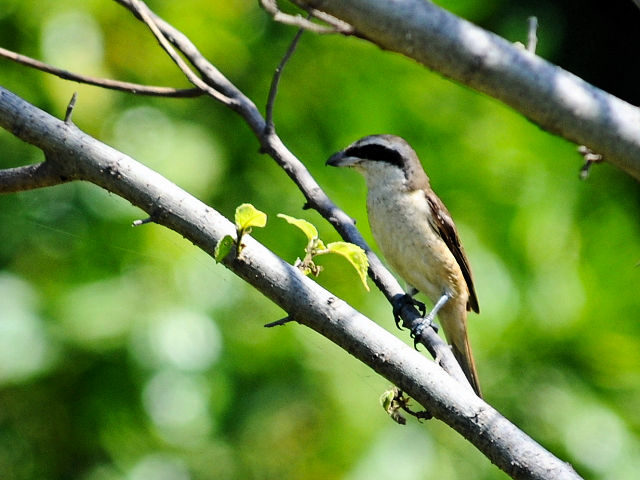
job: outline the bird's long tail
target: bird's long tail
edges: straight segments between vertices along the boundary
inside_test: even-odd
[[[466,310],[454,309],[443,308],[440,312],[438,316],[441,320],[445,335],[451,345],[453,354],[460,365],[467,379],[478,396],[482,398],[482,395],[477,371],[467,333],[467,314]]]

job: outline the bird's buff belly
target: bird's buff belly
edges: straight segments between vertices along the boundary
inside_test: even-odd
[[[418,216],[396,208],[393,212],[375,211],[384,209],[383,205],[368,204],[370,223],[373,235],[386,260],[394,270],[399,275],[409,284],[425,294],[434,304],[445,292],[457,299],[466,301],[465,297],[468,293],[460,291],[460,285],[465,285],[460,267],[445,243],[428,221],[428,212],[418,210]]]

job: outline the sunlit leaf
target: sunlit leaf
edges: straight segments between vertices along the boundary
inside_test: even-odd
[[[285,220],[289,223],[297,227],[304,232],[310,242],[318,238],[318,232],[315,226],[309,222],[305,220],[292,217],[285,214],[280,213],[276,216]]]
[[[369,263],[366,254],[362,248],[354,244],[347,242],[340,241],[338,242],[334,242],[327,245],[327,249],[332,253],[336,253],[346,258],[356,270],[366,290],[370,291],[366,280]]]
[[[252,227],[265,227],[267,220],[267,215],[263,212],[257,209],[251,203],[244,203],[236,208],[235,215],[235,223],[238,230],[243,232]]]

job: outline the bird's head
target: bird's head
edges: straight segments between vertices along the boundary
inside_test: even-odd
[[[372,135],[364,137],[331,156],[327,161],[327,165],[338,167],[351,167],[363,174],[370,189],[379,186],[390,186],[396,184],[411,189],[428,182],[428,178],[425,173],[415,151],[404,139],[398,136],[385,134],[386,135]]]

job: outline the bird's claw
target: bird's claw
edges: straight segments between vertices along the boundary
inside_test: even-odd
[[[426,312],[426,308],[425,304],[421,302],[416,300],[408,294],[403,295],[399,296],[394,300],[392,304],[394,320],[397,328],[401,330],[401,325],[402,320],[401,315],[401,310],[407,306],[415,306],[419,311],[422,317],[424,317]]]
[[[414,342],[414,347],[417,351],[417,347],[421,334],[425,328],[431,328],[437,333],[439,330],[439,326],[433,321],[433,317],[432,312],[424,318],[411,329],[410,335]]]

